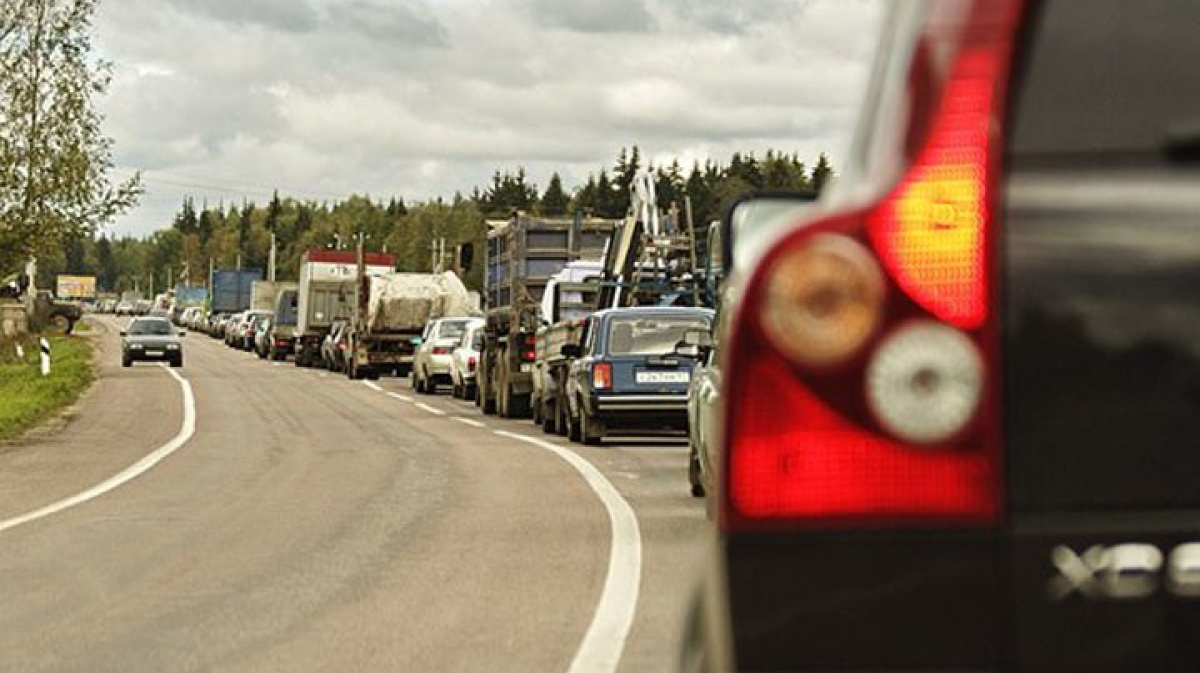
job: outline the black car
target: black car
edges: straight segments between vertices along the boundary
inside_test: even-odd
[[[706,308],[636,307],[598,311],[588,319],[581,346],[567,346],[577,358],[571,365],[567,385],[569,439],[597,445],[609,434],[616,432],[686,432],[688,427],[687,404],[688,391],[694,359],[676,354],[676,349],[689,331],[709,331],[714,313]]]
[[[183,367],[183,350],[181,340],[185,332],[176,332],[175,328],[167,318],[159,317],[139,317],[133,319],[125,330],[120,333],[122,340],[122,365],[130,368],[135,361],[168,361],[172,367]]]
[[[1200,167],[1200,77],[1191,65],[1200,59],[1200,4],[1190,0],[966,0],[893,4],[855,143],[817,209],[778,232],[740,232],[755,253],[725,291],[737,311],[722,322],[722,427],[712,562],[686,642],[684,670],[1059,673],[1177,673],[1200,670]]]

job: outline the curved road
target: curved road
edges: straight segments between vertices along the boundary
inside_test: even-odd
[[[671,671],[700,554],[704,506],[687,495],[685,447],[626,444],[586,449],[543,435],[532,423],[483,418],[472,405],[447,398],[415,398],[405,381],[386,379],[374,387],[294,366],[265,363],[200,335],[190,335],[182,374],[195,392],[196,432],[185,445],[146,473],[92,501],[0,532],[0,671],[531,671],[613,670],[602,661],[575,660],[606,586],[612,541],[609,512],[579,471],[551,449],[496,432],[514,433],[565,448],[597,468],[631,506],[641,532],[640,582],[633,620],[616,671]],[[181,385],[155,364],[120,368],[115,320],[96,320],[100,378],[63,431],[23,444],[0,446],[0,523],[79,493],[132,465],[180,433],[184,406]]]

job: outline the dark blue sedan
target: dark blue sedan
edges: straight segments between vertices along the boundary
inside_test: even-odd
[[[688,390],[694,362],[692,358],[676,354],[676,347],[689,332],[710,330],[714,313],[709,309],[668,307],[637,307],[599,311],[589,318],[578,359],[571,366],[568,384],[568,434],[572,440],[597,445],[610,433],[640,434],[665,432],[686,433],[688,428],[687,404]]]

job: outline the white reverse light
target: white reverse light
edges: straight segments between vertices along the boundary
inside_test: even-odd
[[[867,399],[877,419],[889,432],[910,443],[934,444],[951,439],[970,423],[979,408],[984,386],[984,364],[975,345],[966,335],[945,324],[929,321],[908,324],[885,338],[876,351],[866,371]]]

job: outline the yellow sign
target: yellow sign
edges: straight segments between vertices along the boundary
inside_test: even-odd
[[[56,296],[61,299],[91,299],[96,297],[96,278],[92,276],[78,276],[58,275],[57,280],[57,287]]]

